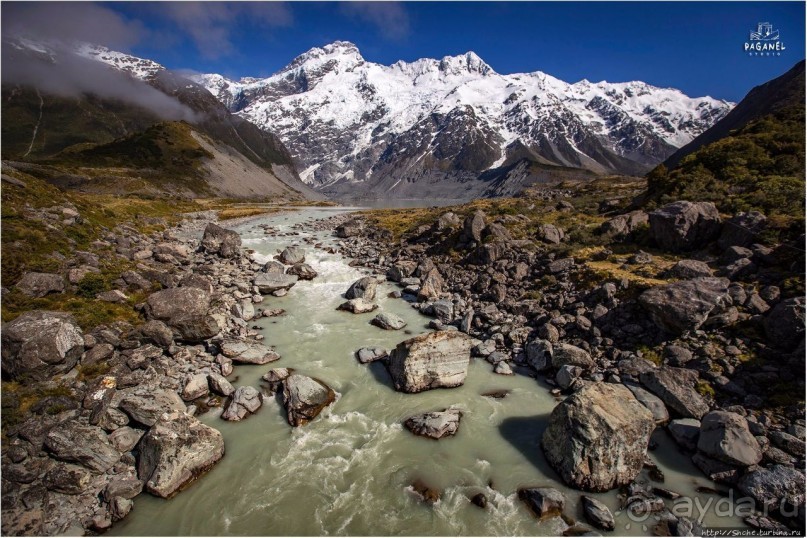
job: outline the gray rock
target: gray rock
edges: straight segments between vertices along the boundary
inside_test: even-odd
[[[565,365],[577,366],[585,370],[592,368],[595,364],[589,353],[581,348],[568,344],[562,343],[558,343],[553,346],[552,361],[552,366],[557,369]]]
[[[778,510],[788,505],[797,507],[805,503],[805,476],[794,468],[776,464],[768,468],[759,468],[746,474],[739,479],[738,488],[743,494],[754,498],[760,508],[769,510]]]
[[[118,497],[112,499],[109,509],[113,521],[118,521],[126,517],[132,509],[134,504],[132,500]]]
[[[788,351],[795,349],[804,338],[805,332],[805,306],[804,297],[797,297],[781,301],[766,315],[764,322],[764,329],[770,343],[777,348]]]
[[[118,462],[121,454],[112,446],[103,430],[94,426],[84,425],[71,421],[56,426],[49,431],[45,439],[45,446],[53,455],[56,459],[81,465],[97,474],[104,473]]]
[[[774,431],[769,434],[768,437],[773,444],[781,449],[794,456],[804,459],[805,455],[805,441],[785,432],[779,431]]]
[[[700,434],[698,442],[698,449],[708,456],[725,462],[732,465],[749,466],[758,463],[762,458],[762,451],[753,435],[749,431],[747,423],[743,417],[734,413],[723,411],[712,411],[702,418]]]
[[[601,231],[606,234],[616,237],[624,237],[630,235],[641,227],[648,224],[648,215],[644,211],[638,210],[625,214],[619,215],[605,222],[601,227]]]
[[[187,381],[183,389],[182,398],[187,401],[191,401],[209,395],[208,380],[208,376],[203,373],[199,373],[190,377]]]
[[[536,236],[542,241],[549,244],[559,244],[564,238],[564,234],[563,230],[552,224],[541,224],[536,231]]]
[[[553,346],[549,340],[535,339],[528,343],[525,349],[527,363],[540,373],[549,369],[552,365]]]
[[[566,272],[570,270],[574,267],[575,263],[573,258],[569,257],[570,258],[563,258],[553,261],[548,264],[547,268],[550,273],[555,274]]]
[[[117,497],[127,499],[132,499],[141,493],[144,485],[142,481],[135,478],[117,478],[108,483],[103,493],[104,499],[108,502]]]
[[[583,369],[578,366],[566,364],[559,368],[556,374],[555,379],[559,387],[564,390],[568,389],[573,386],[576,381],[583,374]]]
[[[268,347],[260,343],[248,340],[227,340],[221,343],[222,354],[226,357],[231,358],[233,362],[241,364],[254,364],[261,365],[276,361],[281,358],[277,353]]]
[[[363,299],[366,301],[371,302],[375,297],[377,285],[377,280],[373,277],[363,277],[353,283],[349,288],[345,294],[345,299]]]
[[[323,409],[335,401],[335,394],[333,390],[320,380],[297,374],[292,374],[283,381],[283,398],[289,424],[295,427],[304,425],[315,419]]]
[[[627,382],[623,384],[631,391],[638,401],[652,412],[654,420],[657,425],[662,425],[667,423],[670,417],[666,407],[662,400],[642,387],[634,383]]]
[[[25,377],[34,380],[45,380],[67,372],[73,368],[84,351],[84,338],[81,330],[71,315],[66,313],[34,310],[25,313],[11,321],[2,325],[2,370],[4,374],[14,379]]]
[[[296,275],[277,273],[259,273],[255,278],[253,283],[258,289],[261,294],[269,294],[277,292],[281,290],[288,290],[296,284],[299,278]]]
[[[206,228],[200,245],[205,252],[212,254],[216,254],[222,257],[229,258],[235,257],[239,254],[241,245],[241,238],[237,232],[223,228],[213,223],[209,223]]]
[[[756,238],[764,229],[767,223],[767,218],[762,214],[755,211],[747,213],[740,213],[727,221],[718,240],[718,245],[722,250],[732,246],[747,247],[756,242]]]
[[[649,220],[651,235],[659,246],[663,249],[675,252],[688,251],[703,247],[718,237],[721,231],[721,220],[718,212],[714,204],[710,202],[697,202],[679,201],[667,205],[649,214]]]
[[[217,373],[209,373],[207,379],[210,390],[217,394],[228,398],[235,390],[232,384],[223,376]]]
[[[55,274],[32,272],[24,274],[14,287],[19,291],[29,297],[39,298],[43,297],[50,293],[62,293],[66,287],[62,275]]]
[[[271,370],[265,374],[261,378],[269,384],[270,393],[274,394],[278,389],[284,380],[294,373],[294,369],[290,368],[277,368]]]
[[[210,294],[198,288],[192,287],[182,287],[178,288],[170,288],[153,293],[147,298],[146,311],[149,318],[160,320],[172,325],[171,320],[186,316],[200,316],[208,314],[210,307]]]
[[[643,467],[650,435],[655,426],[652,413],[634,398],[631,392],[623,386],[603,383],[587,384],[558,405],[552,412],[541,443],[548,461],[568,485],[587,491],[606,491],[631,482]]]
[[[609,508],[602,502],[590,496],[582,495],[581,502],[585,519],[592,525],[597,528],[603,530],[610,531],[614,530],[615,526],[614,518]]]
[[[356,236],[362,233],[363,228],[363,224],[359,220],[354,220],[343,224],[339,226],[335,229],[335,235],[340,238],[347,238]]]
[[[667,332],[677,335],[700,328],[706,321],[709,316],[720,312],[725,308],[731,305],[731,300],[728,294],[729,281],[724,278],[711,278],[707,277],[677,282],[648,289],[640,295],[639,302],[659,327]]]
[[[701,419],[709,410],[709,406],[693,387],[697,379],[697,373],[691,370],[668,367],[663,367],[656,369],[650,370],[640,375],[641,382],[653,393],[660,398],[671,409],[683,417]]]
[[[154,424],[138,445],[140,456],[138,462],[138,477],[145,482],[145,490],[159,497],[168,498],[174,495],[183,487],[210,468],[224,456],[224,440],[219,432],[183,412],[168,413]]]
[[[404,426],[409,430],[416,435],[436,439],[440,439],[447,436],[452,436],[457,433],[462,415],[461,410],[454,408],[451,408],[440,411],[427,413],[413,416],[409,418],[404,422]]]
[[[691,279],[701,277],[709,277],[713,276],[712,271],[706,263],[697,260],[685,259],[677,262],[669,271],[670,276],[682,279]]]
[[[401,282],[403,279],[411,277],[417,267],[417,263],[413,261],[400,261],[393,264],[388,270],[386,274],[387,279],[392,282]]]
[[[689,451],[694,451],[696,450],[700,434],[701,423],[699,420],[690,418],[672,420],[667,427],[673,438],[679,446]]]
[[[286,272],[285,266],[281,263],[275,260],[270,260],[263,266],[262,271],[268,273],[282,274]]]
[[[464,382],[470,361],[471,338],[458,331],[440,331],[417,336],[398,344],[389,357],[387,365],[396,390],[409,393],[414,393],[436,388],[461,386]]]
[[[301,247],[295,246],[286,247],[277,257],[280,262],[286,265],[293,265],[305,263],[305,251]]]
[[[439,298],[442,294],[445,283],[443,278],[440,273],[436,268],[432,268],[426,275],[421,285],[418,295],[418,299],[422,301],[434,300]]]
[[[545,487],[539,487],[535,488],[523,488],[518,490],[518,496],[527,506],[531,512],[539,519],[545,519],[561,515],[565,506],[565,498],[564,494],[555,488]]]
[[[131,389],[126,389],[120,392],[124,393],[118,406],[122,410],[133,420],[146,426],[153,426],[163,414],[178,411],[184,412],[186,405],[176,392],[142,386]]]
[[[481,211],[476,211],[473,215],[468,217],[464,220],[462,233],[460,239],[460,243],[480,243],[482,239],[482,232],[485,227],[485,214]]]
[[[356,358],[360,363],[365,364],[378,360],[386,358],[390,353],[385,349],[376,347],[376,348],[365,347],[360,349],[356,353]]]
[[[158,345],[164,348],[168,348],[174,343],[172,330],[164,322],[157,320],[151,320],[140,326],[139,331],[143,336]]]
[[[297,276],[300,280],[312,280],[318,276],[318,273],[308,264],[304,263],[296,264],[288,269],[287,274],[293,275]]]
[[[44,476],[43,483],[48,490],[68,495],[78,495],[85,491],[90,485],[93,477],[91,473],[82,467],[70,464],[58,463],[49,470]]]
[[[108,436],[109,440],[118,452],[125,453],[130,451],[134,448],[145,433],[143,430],[137,429],[127,426],[123,426],[110,433]]]
[[[370,323],[385,330],[400,330],[408,324],[403,319],[396,315],[391,313],[380,313],[372,319]]]
[[[495,364],[494,373],[501,375],[514,375],[513,371],[510,365],[505,361],[501,361]]]
[[[351,312],[355,314],[360,314],[373,311],[377,309],[378,305],[361,298],[357,298],[355,299],[351,299],[340,305],[337,309]]]
[[[172,318],[169,322],[172,328],[175,329],[177,338],[187,343],[201,343],[216,336],[221,332],[221,328],[215,318],[212,315],[204,314],[202,315],[182,315],[178,317]]]
[[[443,323],[450,323],[454,318],[454,306],[451,301],[443,300],[439,300],[432,303],[429,309],[430,313]]]
[[[242,386],[237,388],[230,402],[221,416],[222,419],[230,421],[239,421],[256,412],[262,406],[262,398],[260,392],[252,386]]]

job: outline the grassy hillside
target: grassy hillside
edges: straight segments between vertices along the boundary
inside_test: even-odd
[[[735,213],[740,211],[759,210],[783,226],[798,224],[803,230],[805,189],[805,109],[802,105],[788,108],[752,121],[724,138],[702,147],[682,160],[679,166],[669,171],[661,165],[647,175],[648,186],[647,199],[650,206],[682,199],[714,202],[722,213]]]

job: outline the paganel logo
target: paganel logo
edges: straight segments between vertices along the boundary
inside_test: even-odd
[[[744,51],[750,56],[781,56],[781,54],[786,48],[784,44],[780,39],[780,34],[779,30],[773,28],[772,24],[768,22],[759,22],[755,31],[750,31],[749,40],[744,43]]]

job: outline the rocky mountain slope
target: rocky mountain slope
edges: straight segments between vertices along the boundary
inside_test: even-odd
[[[641,204],[659,204],[683,199],[713,202],[722,213],[756,210],[775,218],[780,229],[791,227],[790,234],[796,236],[803,234],[805,179],[805,76],[803,60],[783,75],[753,89],[724,119],[648,174],[648,192],[638,200]]]
[[[203,88],[153,62],[85,45],[75,46],[44,45],[17,39],[5,39],[3,43],[3,146],[5,158],[63,167],[73,187],[102,192],[168,192],[185,196],[278,197],[292,199],[323,198],[300,181],[287,150],[277,137],[232,114]]]
[[[575,172],[642,174],[713,125],[730,110],[734,104],[708,97],[690,98],[677,90],[653,87],[642,82],[614,83],[581,81],[572,85],[541,72],[499,75],[472,51],[459,56],[394,63],[390,67],[366,61],[352,42],[337,42],[302,54],[277,73],[265,79],[246,78],[236,82],[215,74],[194,76],[194,80],[205,87],[234,113],[278,134],[289,149],[304,181],[325,193],[381,197],[470,196],[497,194],[490,186],[497,181],[529,183]],[[136,68],[146,71],[151,67],[143,65]]]

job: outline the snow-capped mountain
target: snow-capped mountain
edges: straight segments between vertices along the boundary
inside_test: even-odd
[[[563,167],[603,173],[641,174],[696,137],[728,113],[734,104],[709,97],[691,98],[676,89],[655,87],[641,82],[616,83],[580,81],[572,85],[541,72],[499,75],[475,53],[384,65],[366,61],[354,44],[341,41],[304,53],[274,75],[264,79],[246,78],[236,82],[216,74],[192,76],[236,114],[278,135],[291,152],[303,180],[320,190],[337,194],[371,192],[379,196],[413,196],[440,183],[467,184],[465,191],[483,190],[472,185],[476,179],[489,180],[525,159],[544,167]]]

